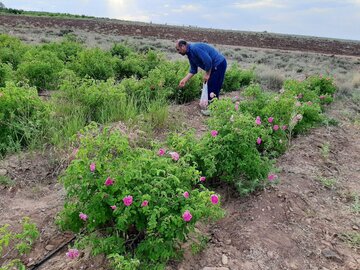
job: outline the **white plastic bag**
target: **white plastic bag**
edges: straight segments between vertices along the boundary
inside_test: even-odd
[[[207,83],[204,83],[203,85],[202,92],[199,105],[201,106],[199,107],[206,108],[208,104],[208,88]]]

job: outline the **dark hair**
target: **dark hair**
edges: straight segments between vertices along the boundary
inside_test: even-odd
[[[185,45],[186,47],[187,43],[185,40],[181,39],[178,41],[178,45],[181,46]]]

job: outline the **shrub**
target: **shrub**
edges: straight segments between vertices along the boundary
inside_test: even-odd
[[[153,69],[161,63],[165,61],[162,56],[162,55],[154,51],[150,50],[145,53],[125,52],[126,56],[119,55],[115,65],[115,69],[116,77],[119,79],[126,77],[134,76],[138,78],[142,78],[147,75],[149,71]]]
[[[59,59],[64,63],[68,63],[74,61],[78,53],[79,53],[84,50],[84,49],[83,45],[78,42],[74,41],[69,40],[71,39],[66,39],[59,43],[52,42],[54,43],[52,43],[43,45],[42,48],[43,50],[47,50],[52,52],[56,54]]]
[[[226,72],[224,81],[223,86],[223,91],[226,92],[234,91],[239,89],[240,87],[248,85],[255,79],[255,75],[253,71],[254,70],[241,70],[235,62]]]
[[[257,74],[257,79],[261,84],[261,85],[267,89],[272,90],[277,90],[281,89],[284,81],[285,80],[283,74],[276,70],[266,70],[266,69]]]
[[[320,75],[318,76],[310,76],[310,77],[306,79],[307,87],[312,90],[315,91],[316,94],[320,96],[323,95],[327,95],[332,96],[336,91],[336,87],[332,78],[327,76]]]
[[[205,175],[210,178],[219,178],[235,186],[239,193],[243,195],[248,194],[264,183],[266,178],[271,170],[272,166],[269,160],[261,154],[256,140],[260,137],[266,144],[270,137],[269,130],[255,124],[255,118],[247,113],[242,113],[236,110],[234,105],[229,99],[225,98],[226,99],[216,100],[210,105],[211,113],[208,123],[209,131],[198,140],[192,131],[185,134],[179,135],[172,134],[168,139],[168,144],[179,152],[188,163],[196,165],[198,169]]]
[[[39,98],[37,94],[36,89],[27,87],[17,87],[12,83],[8,83],[5,87],[0,89],[0,155],[4,155],[7,151],[15,151],[27,146],[41,144],[46,135],[46,130],[49,118],[49,110],[48,105]]]
[[[235,185],[240,194],[247,194],[255,190],[259,185],[263,184],[265,179],[271,170],[272,166],[268,159],[260,155],[257,144],[257,140],[259,137],[265,140],[269,135],[268,131],[261,126],[255,124],[255,118],[249,114],[243,114],[236,110],[234,105],[229,98],[213,102],[210,106],[212,117],[208,120],[209,132],[201,138],[200,145],[197,155],[200,164],[204,164],[204,174],[209,175],[215,168],[216,172],[215,176],[220,176],[220,178]]]
[[[0,37],[0,60],[1,62],[11,64],[14,69],[16,69],[19,64],[22,60],[22,58],[27,49],[27,48],[19,39],[5,34],[1,34]]]
[[[110,52],[112,56],[116,56],[120,58],[120,59],[124,59],[130,55],[130,54],[134,52],[132,49],[124,44],[120,43],[117,43],[113,45],[113,46],[110,50]]]
[[[40,90],[46,89],[47,90],[53,90],[57,88],[59,83],[59,75],[61,71],[64,67],[62,61],[58,59],[55,53],[49,51],[41,50],[34,48],[25,53],[22,63],[18,66],[17,75],[19,81],[28,81],[29,85],[35,87]]]
[[[6,82],[7,81],[11,81],[13,78],[13,71],[11,67],[11,65],[2,63],[0,61],[0,87],[4,87]]]
[[[40,235],[40,234],[35,224],[30,222],[30,218],[26,217],[21,221],[22,227],[21,232],[17,233],[12,232],[9,228],[10,227],[7,223],[3,226],[0,226],[0,255],[2,259],[5,259],[9,253],[4,254],[7,248],[11,248],[17,252],[17,256],[21,257],[21,255],[29,253],[33,245],[36,240]],[[3,264],[0,268],[1,270],[14,269],[25,269],[25,267],[19,259],[13,259],[8,262]]]
[[[115,83],[113,79],[110,79],[105,82],[91,79],[74,77],[71,72],[65,75],[67,79],[63,81],[59,92],[53,95],[53,103],[54,113],[52,119],[52,138],[54,143],[61,143],[66,138],[70,137],[92,121],[100,123],[105,123],[113,121],[127,120],[136,116],[138,112],[133,102],[126,94],[123,86]]]
[[[111,56],[110,52],[106,52],[98,48],[91,49],[87,49],[79,52],[74,60],[74,62],[69,65],[69,68],[75,71],[79,76],[83,77],[88,76],[93,79],[100,80],[106,80],[115,75],[114,70],[115,63],[115,59]]]
[[[170,258],[179,257],[179,244],[187,239],[186,235],[193,230],[196,222],[202,219],[220,217],[222,213],[218,205],[212,204],[210,198],[213,193],[202,186],[199,182],[200,173],[192,166],[190,166],[180,157],[177,161],[172,159],[168,153],[161,152],[159,156],[157,149],[131,148],[127,139],[116,131],[112,132],[106,128],[99,132],[97,127],[89,127],[86,132],[81,135],[80,146],[75,159],[69,166],[61,179],[67,192],[67,197],[64,209],[60,215],[59,223],[63,229],[78,231],[84,227],[88,233],[97,231],[88,239],[93,239],[96,234],[100,240],[91,241],[93,248],[127,261],[129,265],[135,264],[137,258],[141,263],[140,269],[161,269]],[[113,253],[118,253],[121,258]]]

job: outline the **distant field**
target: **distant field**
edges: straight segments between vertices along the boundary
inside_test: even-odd
[[[174,26],[155,24],[151,24],[105,19],[74,19],[59,17],[33,17],[22,15],[10,15],[2,14],[0,17],[0,26],[7,28],[29,26],[40,29],[53,28],[65,30],[81,29],[85,31],[89,31],[104,34],[132,36],[151,37],[161,39],[174,40],[181,38],[193,41],[204,41],[215,44],[263,48],[279,49],[284,50],[313,52],[334,55],[339,55],[360,56],[360,41],[321,38],[304,36],[284,35],[280,34],[226,30],[198,28],[190,26]]]

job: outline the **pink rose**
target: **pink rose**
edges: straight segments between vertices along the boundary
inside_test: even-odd
[[[187,191],[183,193],[184,198],[187,198],[185,199],[189,198],[189,193]]]
[[[104,184],[107,186],[110,186],[114,184],[114,180],[113,180],[109,177],[108,177],[105,182]]]
[[[88,218],[89,217],[85,214],[81,212],[79,215],[80,219],[83,219],[81,220],[86,221]]]
[[[279,127],[278,125],[274,125],[273,128],[274,131],[276,131],[280,128]]]
[[[130,196],[127,196],[123,198],[123,202],[126,206],[130,206],[131,205],[133,201],[133,197],[129,195]]]
[[[110,206],[112,210],[114,210],[118,207],[115,205],[111,205],[113,206]]]
[[[260,116],[257,116],[256,119],[255,123],[258,125],[261,125],[261,121]]]
[[[70,259],[74,259],[78,257],[79,255],[79,251],[76,249],[69,249],[69,250],[66,254],[66,256]]]
[[[162,148],[161,147],[158,151],[158,155],[161,156],[163,156],[165,154],[165,150]]]
[[[285,126],[284,124],[282,127],[282,130],[286,130],[287,128],[286,124]]]
[[[257,139],[257,144],[259,144],[260,145],[262,141],[262,140],[259,136]]]
[[[219,200],[218,196],[214,194],[212,195],[211,196],[211,202],[214,204],[218,204]]]
[[[148,201],[146,200],[144,200],[141,205],[143,207],[149,206],[148,205]]]
[[[268,120],[269,123],[272,123],[274,119],[273,117],[269,117]]]
[[[189,222],[192,218],[192,216],[189,210],[186,210],[183,214],[182,216],[184,221]]]
[[[214,137],[216,137],[218,135],[218,131],[216,130],[212,130],[211,132],[211,136]]]
[[[205,176],[201,176],[199,180],[202,182],[205,182],[206,181],[206,177]]]
[[[171,152],[168,154],[170,154],[172,159],[175,161],[179,160],[179,154],[176,152]]]
[[[90,171],[93,172],[95,171],[96,167],[95,163],[91,163],[90,166]]]
[[[271,181],[273,181],[277,179],[279,177],[275,174],[269,174],[268,176],[268,180]]]

